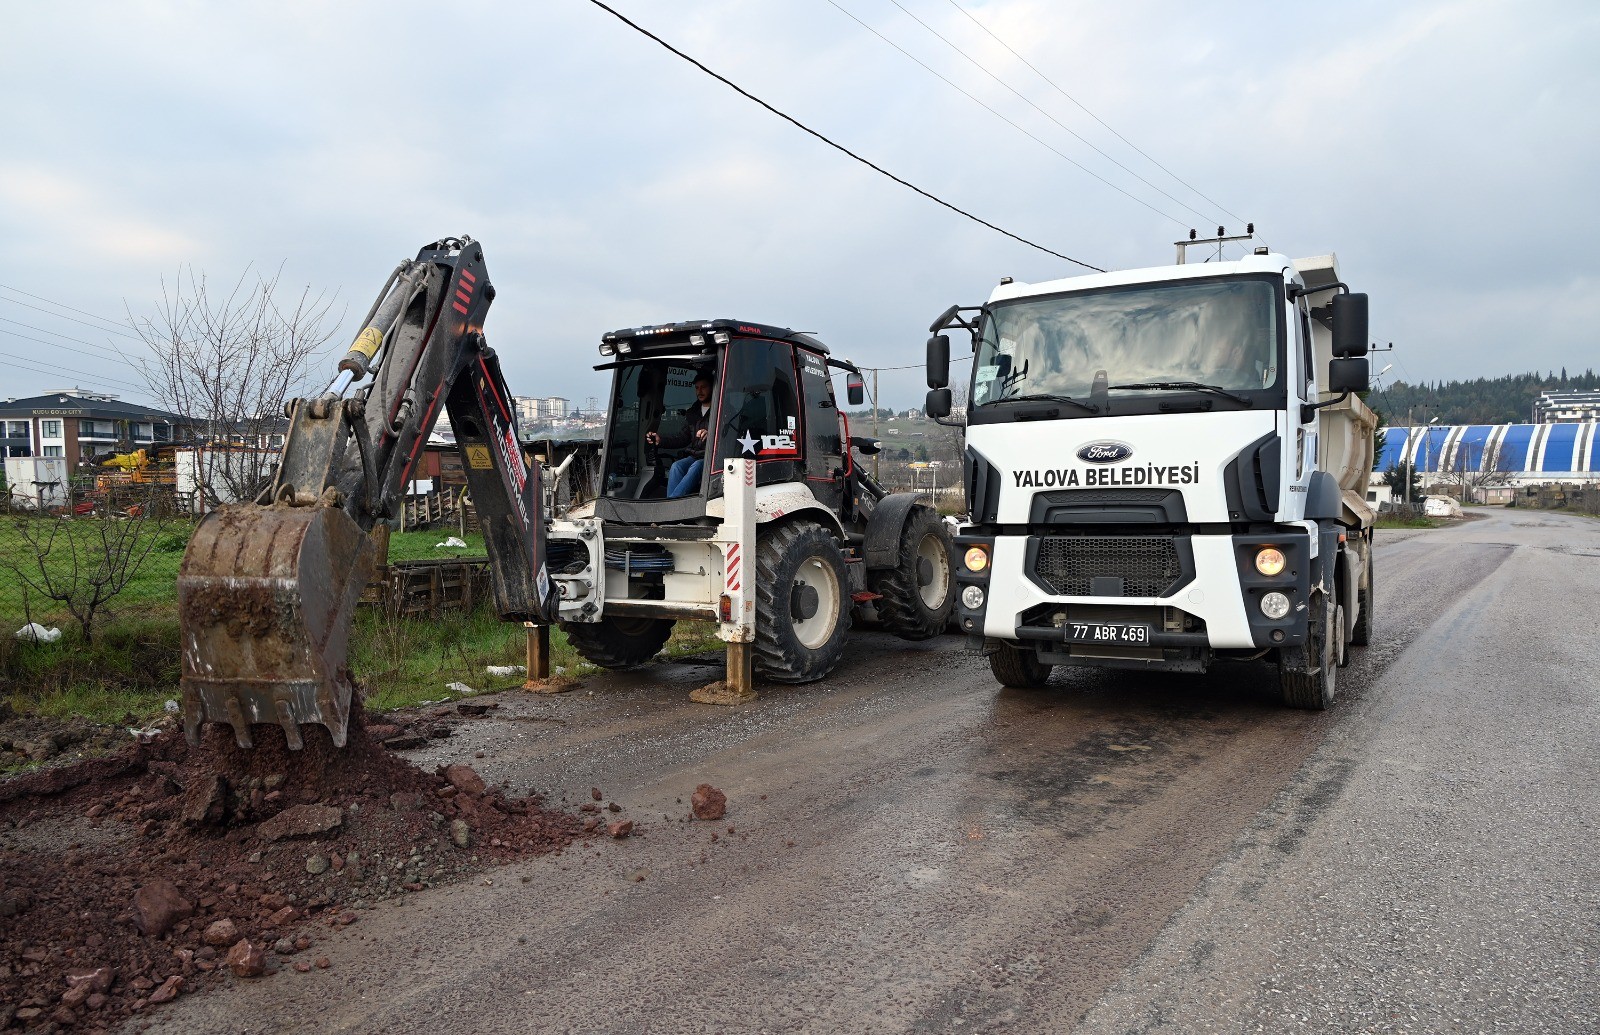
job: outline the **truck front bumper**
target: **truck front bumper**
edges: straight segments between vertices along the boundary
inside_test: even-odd
[[[1313,565],[1310,538],[1301,528],[1287,528],[1279,533],[1173,536],[1181,572],[1155,596],[1107,595],[1141,583],[1114,565],[1073,569],[1072,583],[1092,591],[1080,595],[1057,593],[1064,580],[1040,575],[1041,540],[1105,544],[1118,536],[1080,537],[1061,534],[957,537],[957,556],[972,544],[986,546],[991,558],[986,572],[974,573],[958,564],[958,589],[977,584],[983,591],[982,607],[973,608],[958,591],[957,622],[973,641],[992,639],[1024,643],[1058,652],[1071,648],[1061,625],[1065,620],[1149,624],[1148,652],[1135,655],[1155,660],[1163,651],[1201,654],[1205,650],[1251,650],[1304,643]],[[1256,554],[1265,546],[1277,547],[1286,557],[1282,573],[1264,576],[1255,567]],[[1286,615],[1270,620],[1262,610],[1262,597],[1271,592],[1282,593],[1290,601]]]

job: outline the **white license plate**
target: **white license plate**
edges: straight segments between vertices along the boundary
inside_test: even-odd
[[[1149,644],[1150,627],[1145,625],[1135,625],[1111,623],[1087,623],[1069,622],[1066,626],[1066,638],[1071,642],[1117,644]]]

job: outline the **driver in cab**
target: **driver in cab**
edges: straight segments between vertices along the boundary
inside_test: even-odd
[[[653,430],[646,433],[646,441],[652,445],[674,448],[686,447],[685,455],[674,462],[668,472],[667,498],[676,498],[689,495],[699,484],[703,471],[714,377],[710,371],[700,371],[694,378],[693,385],[696,401],[682,411],[684,422],[682,434],[663,435]]]

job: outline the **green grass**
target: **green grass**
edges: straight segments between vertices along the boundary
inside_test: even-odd
[[[19,642],[11,634],[25,622],[22,595],[14,577],[0,569],[0,696],[16,710],[62,719],[80,715],[105,724],[159,715],[166,701],[179,696],[180,661],[175,579],[193,523],[185,522],[148,534],[161,537],[123,593],[113,600],[92,644],[86,643],[67,609],[51,601],[28,600],[31,620],[62,629],[63,637],[54,644]],[[446,685],[457,681],[482,692],[521,686],[523,676],[494,679],[484,671],[487,666],[526,664],[525,627],[501,622],[488,605],[469,614],[449,613],[437,618],[392,619],[373,607],[358,610],[352,632],[349,667],[370,690],[369,705],[382,710],[453,698]],[[450,532],[436,530],[393,534],[390,543],[391,561],[485,556],[482,534],[466,536],[467,548],[435,548]],[[718,646],[711,623],[680,623],[666,649],[676,657]],[[552,631],[552,663],[573,677],[596,671],[579,658],[558,628]],[[0,556],[26,557],[32,553],[12,518],[0,520]],[[46,564],[63,560],[52,552]]]
[[[464,536],[459,535],[455,530],[441,530],[397,532],[391,534],[389,548],[389,562],[428,559],[438,559],[483,558],[487,555],[482,534],[478,532],[470,532]],[[437,548],[436,545],[452,536],[463,539],[467,544],[466,548]]]
[[[36,583],[41,577],[36,556],[47,545],[52,519],[0,516],[0,624],[8,635],[28,619],[49,626],[63,626],[74,621],[68,608],[27,589],[8,565],[15,564]],[[144,617],[164,613],[176,614],[175,591],[177,573],[194,523],[185,521],[171,523],[164,528],[144,527],[131,547],[135,560],[147,545],[151,547],[121,593],[107,605],[113,621],[118,613]],[[70,573],[73,555],[68,536],[77,541],[80,565],[94,557],[98,538],[92,534],[99,519],[87,518],[64,522],[43,556],[44,567],[57,579]]]
[[[1438,528],[1447,523],[1445,519],[1423,515],[1413,515],[1383,514],[1378,517],[1375,523],[1375,528],[1386,529],[1429,529]]]

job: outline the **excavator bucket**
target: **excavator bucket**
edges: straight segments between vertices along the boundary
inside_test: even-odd
[[[375,550],[358,525],[337,507],[239,504],[222,508],[202,520],[187,548],[178,579],[182,650],[182,689],[186,738],[197,744],[202,723],[216,721],[231,724],[240,747],[252,747],[251,724],[270,723],[282,726],[291,750],[303,747],[299,724],[317,722],[327,727],[336,746],[345,745],[351,694],[346,662],[350,622],[371,570]]]

